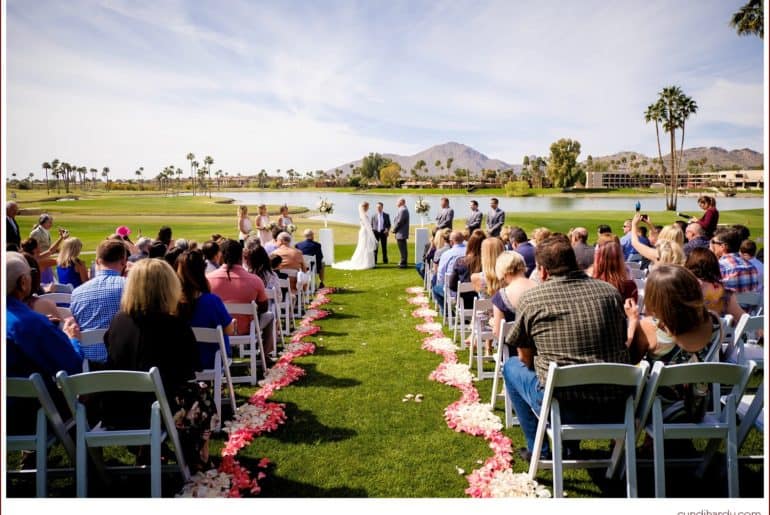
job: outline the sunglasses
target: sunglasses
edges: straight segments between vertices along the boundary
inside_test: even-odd
[[[716,245],[724,245],[725,243],[721,241],[713,239],[710,242],[711,244]]]

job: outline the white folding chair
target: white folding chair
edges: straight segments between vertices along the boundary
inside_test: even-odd
[[[612,460],[563,460],[562,455],[562,441],[612,439],[616,440],[616,447],[624,441],[626,448],[627,497],[637,497],[634,411],[641,395],[648,367],[645,361],[639,366],[611,363],[593,363],[560,367],[551,361],[549,368],[529,470],[529,477],[534,479],[539,468],[553,468],[553,497],[563,497],[563,468],[572,468],[611,467]],[[555,388],[567,388],[584,385],[612,385],[629,387],[631,390],[626,398],[623,421],[614,423],[562,423],[559,402],[554,393]],[[552,460],[541,459],[540,454],[546,434],[552,439]]]
[[[213,368],[195,372],[196,380],[201,381],[209,381],[213,383],[213,389],[214,401],[219,420],[216,430],[220,430],[223,418],[222,407],[222,390],[223,374],[228,387],[229,399],[233,412],[237,409],[232,378],[229,366],[231,360],[227,357],[223,331],[221,325],[214,329],[198,327],[192,327],[197,343],[217,343],[220,349],[215,352],[214,364]]]
[[[644,290],[638,290],[638,297],[637,304],[638,310],[640,315],[644,315],[645,311],[644,310]]]
[[[630,269],[640,269],[641,265],[641,261],[626,261],[626,266]]]
[[[75,460],[76,464],[76,487],[77,497],[87,497],[87,454],[90,449],[108,446],[121,446],[150,445],[151,495],[155,497],[161,497],[161,443],[166,437],[170,438],[174,448],[178,467],[185,481],[190,481],[190,474],[185,461],[176,427],[163,386],[158,368],[153,366],[149,372],[127,371],[104,371],[83,373],[70,376],[64,371],[60,371],[55,378],[75,416],[76,422]],[[79,401],[80,396],[107,392],[130,392],[153,393],[156,397],[150,408],[150,426],[145,428],[108,430],[98,425],[92,428],[88,423],[86,406]],[[91,452],[92,458],[97,455]]]
[[[764,381],[762,381],[755,394],[744,394],[736,410],[740,423],[737,430],[737,444],[740,449],[752,427],[756,428],[760,433],[764,435]]]
[[[732,341],[725,350],[725,357],[724,361],[732,363],[744,364],[749,361],[754,361],[760,368],[764,368],[764,350],[763,346],[757,343],[756,333],[763,329],[764,315],[754,316],[743,314],[736,325]]]
[[[489,360],[494,361],[494,356],[484,357],[484,342],[494,340],[494,335],[491,327],[489,323],[492,319],[492,314],[493,306],[490,299],[483,299],[476,297],[472,308],[471,331],[469,351],[469,367],[473,367],[474,349],[476,358],[477,372],[476,377],[480,380],[494,377],[492,372],[484,372],[483,367],[483,362]]]
[[[53,302],[58,306],[63,307],[69,307],[71,303],[71,293],[45,293],[47,294],[40,295],[39,298],[43,298],[49,300]]]
[[[308,298],[312,297],[315,293],[317,288],[316,286],[317,282],[316,278],[317,272],[317,268],[316,257],[313,255],[304,255],[303,259],[308,269],[308,273],[310,277],[307,288],[308,288],[306,293]]]
[[[277,346],[280,338],[281,346],[285,346],[284,331],[283,329],[281,303],[281,293],[280,289],[272,288],[266,288],[266,291],[268,298],[269,307],[274,316],[274,321],[273,332],[274,330],[273,340]],[[274,358],[276,355],[275,347],[272,354]]]
[[[447,328],[452,327],[454,323],[453,310],[455,303],[455,299],[449,286],[449,279],[452,272],[445,272],[443,287],[444,301],[443,310],[444,312],[442,321]]]
[[[758,292],[742,292],[740,293],[736,293],[736,300],[739,305],[745,312],[753,316],[760,315],[763,305],[763,300],[762,295]]]
[[[48,459],[48,450],[57,440],[61,442],[72,463],[74,463],[75,451],[75,446],[67,431],[74,424],[74,420],[70,420],[65,424],[48,391],[39,373],[33,373],[27,378],[20,378],[8,377],[6,381],[6,397],[18,399],[36,399],[40,407],[36,413],[35,433],[20,435],[6,435],[6,451],[36,451],[36,467],[34,471],[21,471],[24,472],[34,472],[36,476],[36,497],[47,497]],[[48,433],[50,423],[52,434]]]
[[[240,356],[249,359],[249,375],[232,376],[233,383],[242,383],[247,382],[253,386],[257,384],[257,357],[259,357],[263,370],[267,370],[261,330],[259,323],[259,316],[256,303],[257,302],[253,301],[249,303],[225,303],[225,307],[230,315],[246,315],[251,317],[247,334],[229,336],[229,341],[232,349],[237,347]]]
[[[303,290],[303,285],[299,284],[298,277],[298,270],[286,268],[281,270],[281,272],[287,275],[290,283],[293,277],[295,284],[295,290],[288,290],[292,298],[292,303],[294,311],[294,316],[297,318],[302,318],[304,309]]]
[[[81,330],[80,342],[81,348],[104,343],[104,336],[108,329],[92,329],[90,330]],[[89,359],[84,358],[82,366],[83,372],[89,372],[90,368]]]
[[[634,279],[637,289],[639,292],[643,292],[645,288],[646,283],[646,279],[642,278],[643,279]]]
[[[465,308],[464,300],[461,295],[464,293],[476,293],[471,282],[460,282],[456,291],[454,317],[453,332],[453,340],[457,339],[458,333],[460,336],[460,349],[466,349],[465,341],[466,327],[470,327],[474,312],[473,308]]]
[[[639,405],[637,427],[643,428],[649,436],[653,438],[654,459],[655,497],[665,497],[665,468],[664,439],[691,439],[700,438],[726,440],[726,462],[728,481],[728,493],[730,497],[737,497],[738,491],[736,404],[742,395],[755,364],[751,361],[746,366],[723,363],[689,363],[666,366],[661,362],[656,362],[651,372],[642,400]],[[712,396],[712,410],[707,412],[701,422],[666,422],[661,399],[657,396],[659,387],[687,384],[693,383],[714,383],[733,386],[731,393],[724,397],[724,409],[722,409],[719,396]],[[651,414],[652,421],[648,423]]]
[[[294,297],[291,293],[290,287],[288,279],[279,278],[278,282],[280,289],[277,296],[280,296],[280,301],[278,305],[283,319],[282,329],[285,336],[290,336],[295,326],[294,307],[293,305]]]
[[[506,388],[504,382],[499,380],[502,378],[502,369],[505,363],[510,357],[508,344],[505,344],[505,339],[512,329],[515,322],[506,322],[501,319],[498,335],[495,369],[494,373],[490,406],[493,411],[497,400],[501,395],[504,401],[505,423],[505,427],[518,426],[519,422],[514,410]]]
[[[644,279],[646,275],[646,271],[640,269],[634,268],[630,268],[631,275],[632,279]]]

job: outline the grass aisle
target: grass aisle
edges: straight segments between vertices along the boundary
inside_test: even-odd
[[[317,345],[317,353],[295,360],[308,374],[291,386],[276,393],[272,400],[286,404],[287,423],[275,432],[256,439],[240,456],[256,459],[266,456],[275,464],[262,483],[262,496],[295,497],[463,497],[468,483],[455,467],[470,471],[491,454],[484,441],[450,431],[443,418],[443,409],[460,397],[456,390],[428,380],[428,376],[442,358],[419,349],[423,336],[414,329],[415,324],[404,289],[419,282],[414,270],[399,270],[393,265],[379,266],[374,270],[358,272],[327,270],[326,283],[339,289],[325,308],[332,312],[332,316],[317,322],[323,329],[313,340]],[[423,393],[423,402],[401,402],[406,393]],[[337,246],[338,259],[346,259],[352,252],[352,246]]]

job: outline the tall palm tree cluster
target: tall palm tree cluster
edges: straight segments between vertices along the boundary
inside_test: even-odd
[[[62,183],[64,184],[65,192],[69,193],[71,183],[74,187],[79,181],[81,191],[88,188],[94,189],[96,185],[97,179],[98,169],[84,166],[79,166],[64,162],[58,159],[55,159],[50,162],[44,162],[42,166],[44,173],[47,192],[50,193],[49,172],[55,180],[55,186],[58,192],[60,192]],[[101,174],[109,184],[109,175],[110,171],[109,167],[104,167]],[[88,177],[89,173],[91,177],[89,181]]]
[[[654,122],[655,125],[660,168],[660,174],[665,186],[666,206],[667,210],[676,211],[679,181],[679,173],[681,168],[686,122],[689,116],[697,112],[698,106],[692,98],[684,94],[680,87],[676,86],[664,87],[655,103],[650,104],[644,114],[645,122]],[[669,135],[670,153],[668,165],[664,162],[661,149],[660,128]],[[676,142],[676,130],[681,130],[679,151],[677,153]]]
[[[190,163],[190,176],[192,184],[192,195],[196,196],[196,187],[201,190],[207,189],[209,197],[211,199],[211,167],[214,163],[214,159],[210,156],[205,156],[203,160],[203,167],[201,167],[199,162],[195,160],[195,154],[191,152],[187,154],[186,158]],[[215,172],[218,187],[220,187],[220,181],[224,173],[221,169]]]

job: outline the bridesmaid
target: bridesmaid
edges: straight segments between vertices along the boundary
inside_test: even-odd
[[[238,238],[242,246],[252,228],[251,222],[248,217],[248,206],[244,205],[238,206],[238,224],[239,236]]]
[[[264,246],[273,240],[272,232],[269,227],[271,223],[268,214],[267,207],[264,203],[258,206],[259,213],[255,218],[255,225],[259,233],[259,238],[262,245]]]
[[[278,218],[277,225],[281,231],[286,231],[286,227],[290,224],[293,224],[292,218],[289,215],[287,206],[283,205],[280,209],[280,214]]]

